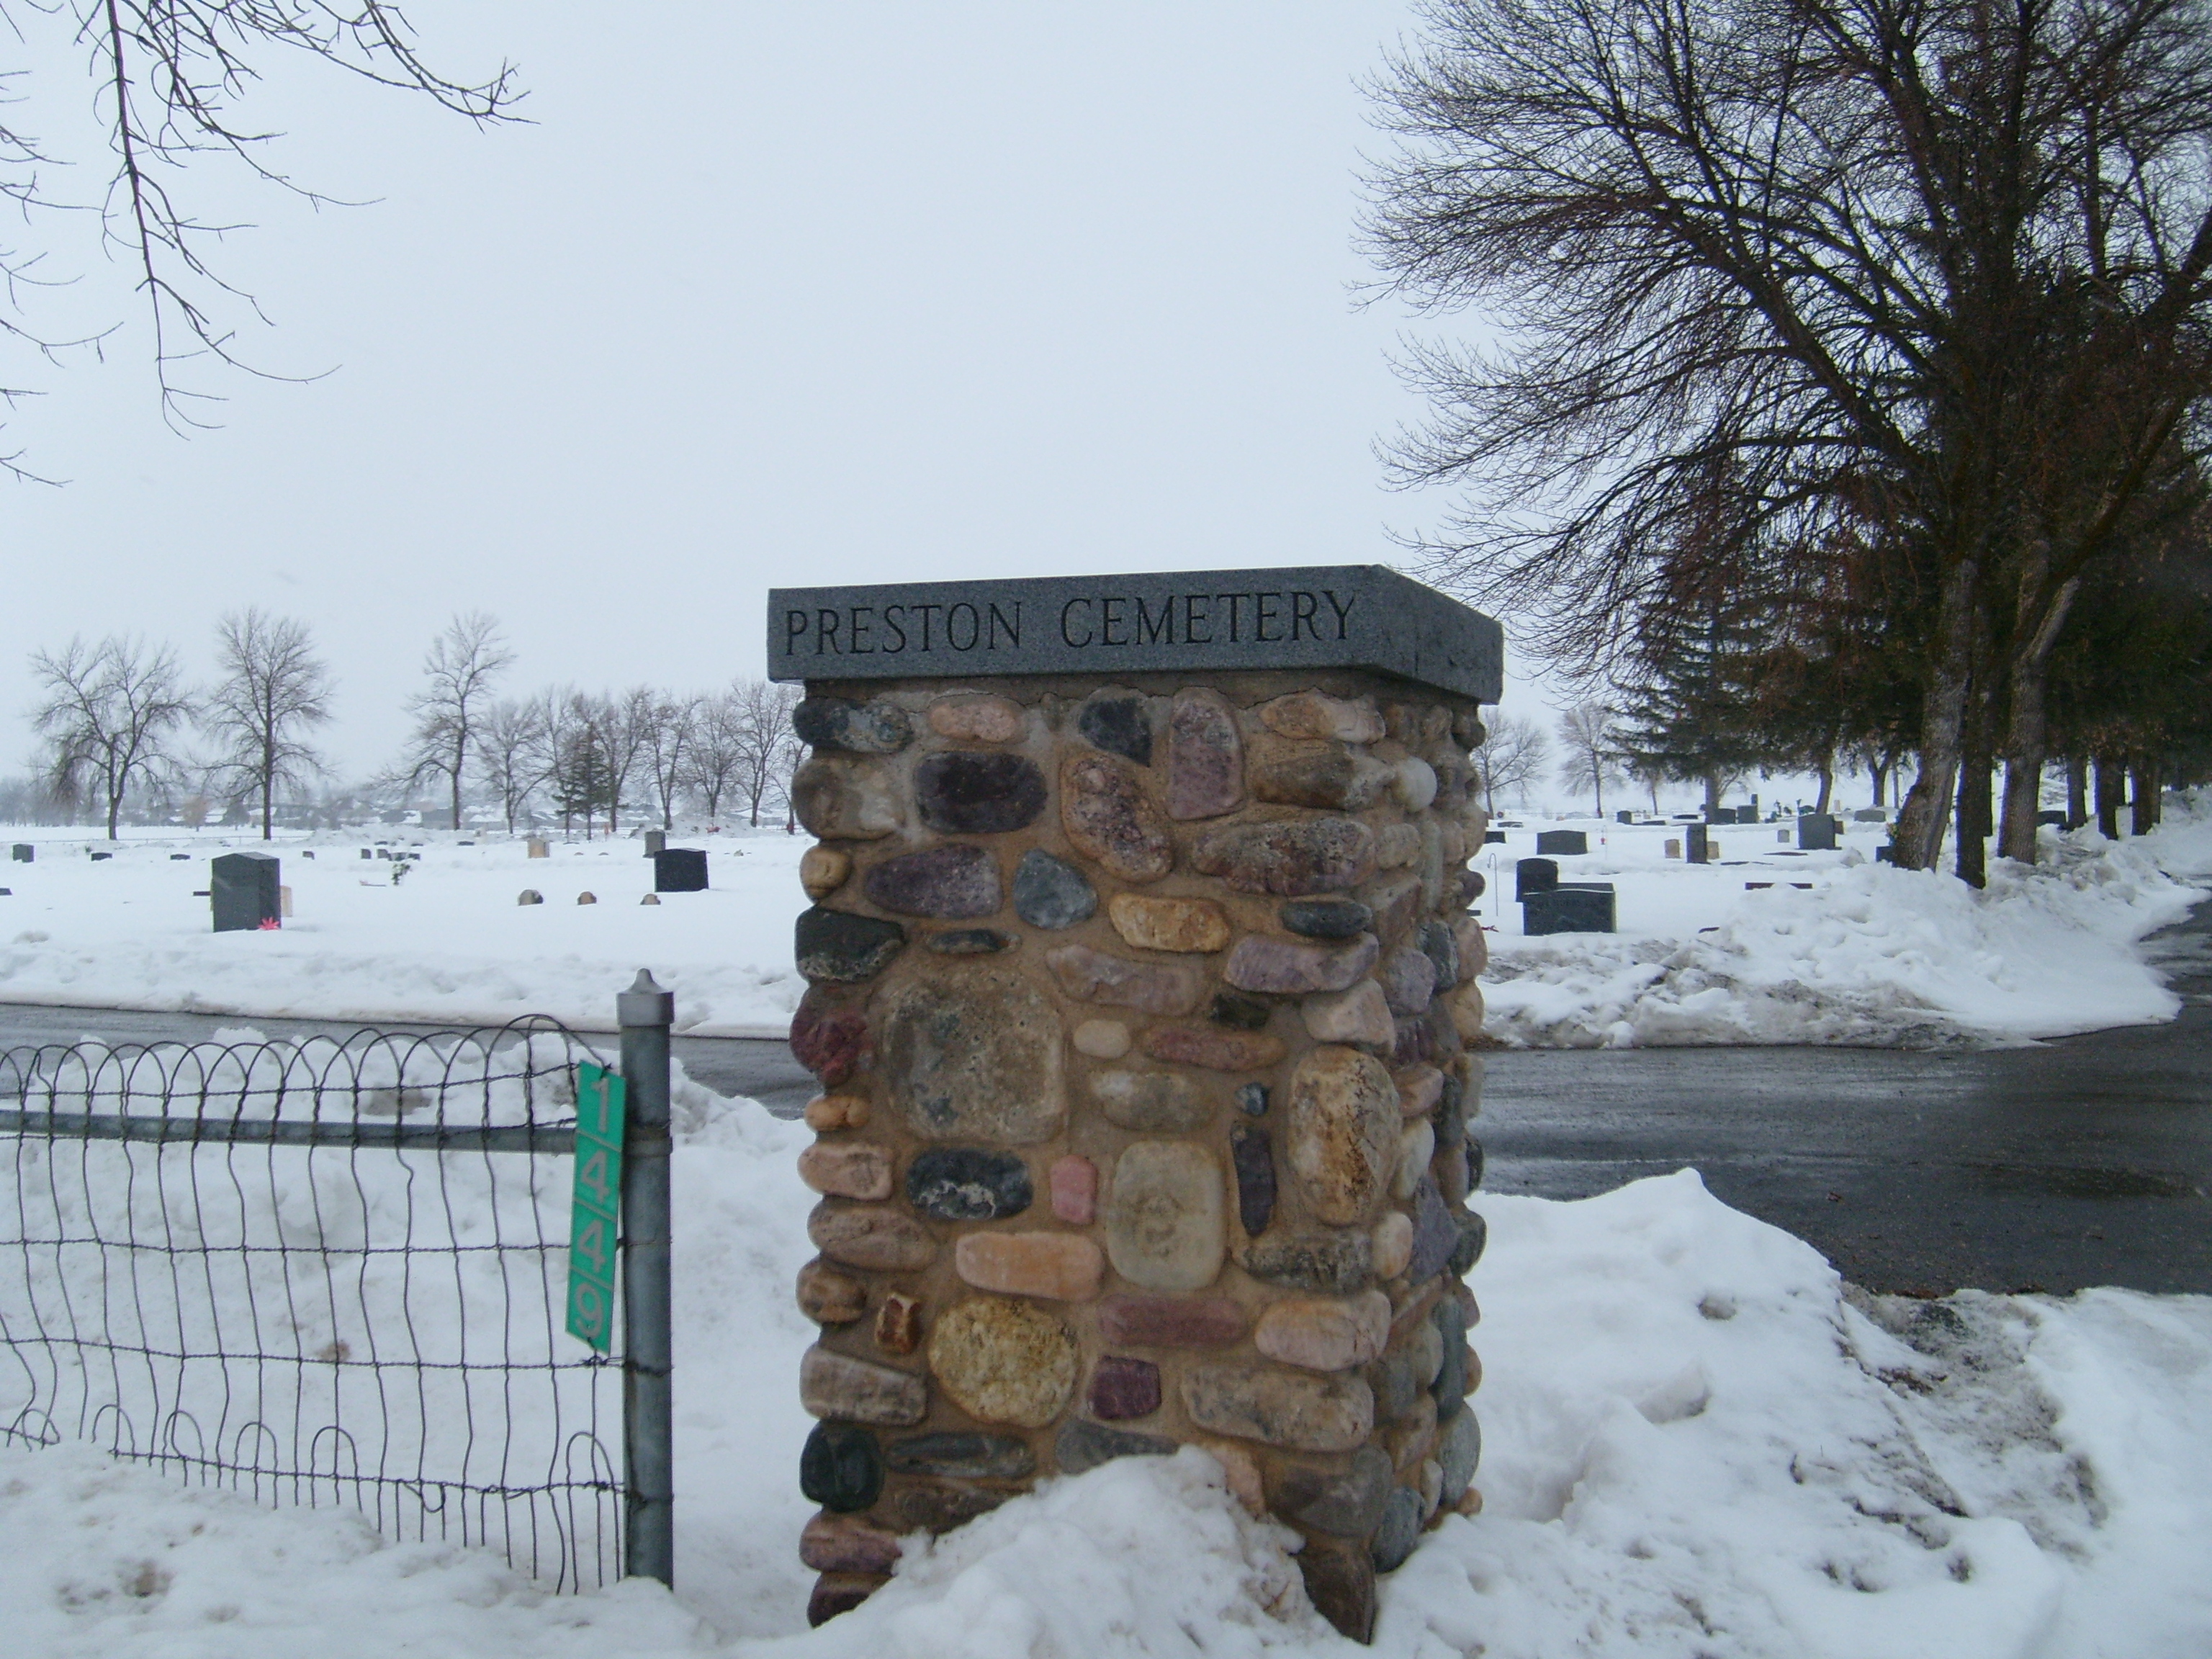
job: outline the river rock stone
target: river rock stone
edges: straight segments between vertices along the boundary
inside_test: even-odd
[[[1066,1302],[1084,1302],[1097,1296],[1105,1265],[1097,1245],[1086,1236],[1075,1233],[1031,1231],[972,1233],[963,1236],[955,1243],[955,1268],[962,1279],[980,1290]]]
[[[1399,1018],[1395,1021],[1393,1036],[1389,1047],[1389,1058],[1393,1066],[1405,1067],[1430,1061],[1437,1057],[1435,1024],[1429,1017]]]
[[[1322,1376],[1267,1368],[1230,1365],[1198,1365],[1184,1376],[1182,1401],[1189,1419],[1197,1427],[1292,1450],[1326,1452],[1352,1451],[1364,1443],[1373,1427],[1373,1395],[1364,1379],[1343,1374]]]
[[[1401,945],[1383,955],[1376,975],[1390,1010],[1401,1014],[1415,1015],[1425,1012],[1434,994],[1437,983],[1436,964],[1424,951]]]
[[[1332,940],[1352,939],[1371,929],[1372,914],[1367,906],[1352,899],[1337,896],[1293,899],[1280,906],[1278,920],[1287,931],[1304,937]]]
[[[948,980],[915,980],[899,989],[886,1012],[880,1060],[895,1102],[915,1132],[928,1140],[971,1139],[1019,1146],[1048,1139],[1058,1133],[1066,1115],[1062,1089],[1063,1045],[1058,1018],[1041,992],[1000,970],[977,968]]]
[[[1470,1213],[1458,1221],[1458,1237],[1446,1265],[1447,1270],[1455,1276],[1463,1276],[1480,1261],[1486,1243],[1486,1224],[1479,1213]]]
[[[1441,1432],[1437,1459],[1443,1474],[1439,1503],[1445,1507],[1455,1507],[1465,1494],[1480,1465],[1481,1438],[1478,1419],[1474,1412],[1462,1410],[1451,1418]]]
[[[1086,1157],[1071,1154],[1055,1160],[1048,1174],[1051,1209],[1056,1218],[1072,1224],[1087,1226],[1095,1220],[1097,1175],[1096,1165]]]
[[[897,922],[815,906],[801,913],[795,924],[795,953],[797,968],[810,981],[853,982],[875,975],[895,957],[906,941],[906,929]]]
[[[1213,1347],[1240,1341],[1248,1329],[1248,1317],[1238,1304],[1222,1297],[1176,1297],[1120,1294],[1105,1298],[1097,1305],[1097,1328],[1102,1340],[1114,1345],[1154,1347]]]
[[[1116,763],[1100,755],[1075,753],[1065,758],[1061,769],[1060,817],[1068,841],[1081,853],[1121,879],[1141,884],[1164,877],[1173,866],[1174,848],[1163,817],[1134,777]]]
[[[815,748],[874,755],[896,753],[912,742],[912,725],[908,714],[896,705],[881,700],[862,704],[836,697],[807,697],[796,705],[791,714],[793,732],[804,742]]]
[[[985,695],[943,698],[932,703],[926,713],[928,724],[934,733],[949,740],[1001,744],[1012,742],[1021,736],[1025,723],[1021,705],[1000,696]]]
[[[1027,1304],[987,1295],[964,1301],[939,1316],[928,1345],[929,1368],[948,1395],[971,1418],[1039,1429],[1054,1421],[1073,1397],[1077,1378],[1078,1352],[1075,1337],[1060,1320]]]
[[[1428,1178],[1427,1170],[1436,1151],[1433,1126],[1424,1120],[1409,1123],[1401,1129],[1397,1168],[1394,1183],[1394,1195],[1402,1200],[1411,1199],[1419,1182]]]
[[[1054,1458],[1061,1474],[1078,1474],[1121,1457],[1136,1455],[1171,1455],[1178,1448],[1176,1442],[1161,1437],[1109,1428],[1079,1419],[1069,1421],[1054,1439]]]
[[[1378,832],[1376,858],[1377,867],[1382,869],[1398,869],[1411,865],[1418,859],[1420,843],[1418,828],[1411,822],[1389,824]]]
[[[899,792],[890,775],[878,763],[850,761],[838,757],[817,755],[799,766],[790,786],[793,814],[806,830],[821,840],[873,840],[890,836],[900,829],[902,817]]]
[[[1213,1158],[1200,1146],[1180,1141],[1137,1141],[1125,1148],[1115,1163],[1112,1182],[1102,1216],[1108,1255],[1116,1273],[1133,1285],[1153,1291],[1188,1291],[1203,1289],[1218,1279],[1227,1244],[1221,1175]]]
[[[1316,1371],[1340,1371],[1366,1364],[1381,1354],[1389,1335],[1391,1310],[1389,1297],[1381,1291],[1370,1290],[1344,1298],[1287,1297],[1269,1305],[1262,1313],[1255,1331],[1255,1345],[1262,1354],[1279,1362]]]
[[[899,914],[947,920],[983,917],[996,912],[1001,903],[1001,885],[996,865],[986,848],[961,843],[947,843],[887,860],[868,869],[862,882],[866,898],[878,908]]]
[[[1234,1096],[1240,1110],[1253,1117],[1264,1116],[1269,1109],[1271,1096],[1267,1085],[1255,1082],[1249,1082],[1239,1086]]]
[[[1276,734],[1291,738],[1322,739],[1362,744],[1381,741],[1387,731],[1382,715],[1370,704],[1339,699],[1310,690],[1280,697],[1261,705],[1258,712],[1261,723]]]
[[[1420,884],[1419,908],[1423,913],[1437,911],[1444,904],[1446,894],[1444,862],[1443,854],[1442,827],[1432,816],[1422,817],[1419,822],[1422,848],[1414,867]],[[1451,896],[1455,908],[1459,899],[1455,891]]]
[[[1264,1129],[1252,1127],[1237,1127],[1231,1133],[1232,1162],[1237,1184],[1240,1223],[1248,1236],[1255,1237],[1263,1233],[1272,1220],[1276,1201],[1276,1180],[1271,1145]]]
[[[1459,977],[1462,980],[1472,979],[1480,975],[1488,966],[1489,954],[1486,936],[1479,918],[1467,915],[1450,923],[1457,954]]]
[[[825,1257],[846,1266],[875,1270],[912,1271],[927,1267],[935,1258],[939,1246],[921,1225],[902,1212],[886,1206],[854,1205],[827,1199],[809,1215],[809,1237]]]
[[[1097,748],[1126,757],[1141,766],[1151,766],[1153,749],[1152,732],[1143,698],[1135,696],[1098,696],[1085,702],[1079,711],[1075,726],[1084,739]]]
[[[1218,877],[1235,891],[1296,896],[1344,890],[1365,881],[1374,869],[1374,834],[1364,823],[1348,818],[1328,817],[1294,822],[1237,825],[1217,829],[1201,836],[1192,852],[1192,866],[1201,873]]]
[[[878,1349],[901,1356],[913,1353],[920,1345],[921,1328],[921,1307],[918,1299],[900,1293],[887,1294],[878,1311],[873,1335]]]
[[[865,1284],[836,1272],[818,1259],[807,1263],[798,1275],[797,1298],[801,1311],[810,1319],[822,1325],[847,1325],[861,1318],[867,1309],[868,1293]]]
[[[891,1195],[891,1156],[886,1148],[865,1143],[817,1141],[803,1150],[798,1160],[798,1171],[804,1183],[818,1194],[858,1200],[882,1200]]]
[[[1344,991],[1305,997],[1301,1003],[1301,1017],[1309,1035],[1320,1043],[1366,1045],[1395,1051],[1397,1028],[1389,1013],[1384,993],[1376,981],[1368,978]]]
[[[1264,1030],[1273,1018],[1273,1005],[1262,998],[1243,994],[1232,990],[1224,990],[1215,994],[1209,1006],[1207,1017],[1215,1024],[1237,1030],[1255,1031]]]
[[[1342,1224],[1364,1222],[1386,1189],[1396,1158],[1401,1121],[1396,1090],[1385,1066],[1372,1057],[1350,1048],[1329,1046],[1314,1048],[1299,1060],[1291,1079],[1286,1155],[1313,1215],[1322,1222]]]
[[[1184,1133],[1203,1128],[1213,1117],[1213,1105],[1198,1080],[1178,1073],[1138,1072],[1116,1068],[1095,1073],[1089,1081],[1089,1091],[1109,1121],[1117,1127],[1141,1133]]]
[[[1115,1020],[1094,1019],[1079,1022],[1071,1035],[1071,1042],[1079,1053],[1095,1059],[1111,1060],[1121,1058],[1129,1052],[1132,1042],[1129,1028],[1125,1023]]]
[[[948,750],[926,756],[915,765],[913,788],[917,811],[927,827],[943,834],[997,834],[1024,829],[1036,820],[1048,799],[1045,779],[1034,763],[1021,756],[1002,752]]]
[[[1342,1468],[1286,1460],[1271,1484],[1271,1507],[1283,1518],[1301,1528],[1342,1537],[1365,1539],[1379,1522],[1394,1483],[1390,1459],[1378,1448],[1368,1445],[1358,1449]]]
[[[1012,936],[990,928],[966,928],[943,931],[930,936],[926,941],[927,948],[936,954],[951,956],[975,956],[996,954],[1015,946],[1019,941]]]
[[[805,1409],[817,1418],[878,1425],[903,1425],[919,1423],[927,1413],[927,1383],[921,1376],[827,1350],[817,1345],[806,1350],[800,1366],[800,1396]]]
[[[1373,1269],[1378,1279],[1393,1279],[1405,1273],[1410,1262],[1413,1233],[1412,1219],[1401,1211],[1389,1211],[1372,1231]]]
[[[1204,984],[1198,969],[1182,963],[1139,963],[1112,956],[1082,945],[1068,944],[1047,951],[1044,960],[1064,991],[1071,998],[1154,1014],[1178,1015],[1189,1013],[1197,1006]]]
[[[883,1449],[883,1460],[894,1473],[970,1480],[1024,1480],[1035,1474],[1036,1458],[1027,1443],[1015,1437],[954,1431],[930,1433],[892,1439]]]
[[[1409,1558],[1419,1541],[1425,1511],[1420,1493],[1412,1487],[1395,1487],[1385,1507],[1382,1518],[1370,1548],[1376,1571],[1382,1572],[1393,1571]]]
[[[1414,756],[1398,761],[1394,769],[1393,788],[1402,805],[1410,812],[1425,811],[1437,798],[1439,785],[1438,774],[1429,763]]]
[[[1442,1100],[1445,1082],[1444,1074],[1435,1066],[1421,1065],[1403,1071],[1396,1076],[1401,1115],[1407,1119],[1431,1117]]]
[[[1241,939],[1223,965],[1223,977],[1231,985],[1248,991],[1298,995],[1344,989],[1361,979],[1375,963],[1379,948],[1374,934],[1362,934],[1343,944],[1315,944],[1255,934]]]
[[[1447,1006],[1454,1028],[1463,1041],[1471,1043],[1482,1040],[1486,1008],[1480,982],[1470,981],[1458,987],[1442,1000]]]
[[[1413,1202],[1413,1239],[1406,1275],[1412,1284],[1419,1285],[1443,1271],[1458,1242],[1458,1228],[1433,1179],[1423,1179],[1416,1182]]]
[[[1459,981],[1460,976],[1457,945],[1451,927],[1443,921],[1433,919],[1421,924],[1418,937],[1419,948],[1430,959],[1434,976],[1434,988],[1438,990],[1449,989]]]
[[[1264,1034],[1178,1026],[1156,1026],[1145,1032],[1145,1051],[1156,1060],[1224,1072],[1249,1072],[1263,1070],[1278,1063],[1285,1056],[1285,1044],[1279,1039]]]
[[[1241,1264],[1250,1276],[1291,1288],[1346,1295],[1365,1287],[1372,1274],[1371,1234],[1366,1231],[1322,1229],[1272,1233],[1253,1242]]]
[[[799,1480],[803,1495],[810,1501],[834,1512],[855,1512],[873,1506],[883,1487],[884,1471],[876,1437],[869,1430],[850,1423],[817,1422],[804,1444],[800,1456]]]
[[[896,1536],[849,1516],[832,1512],[811,1516],[801,1531],[799,1551],[802,1564],[811,1570],[826,1572],[854,1572],[888,1576],[902,1552]]]
[[[1130,893],[1116,893],[1108,901],[1108,918],[1125,942],[1137,948],[1178,953],[1209,953],[1226,948],[1231,935],[1228,917],[1218,904],[1202,899],[1161,897]]]
[[[1455,1297],[1443,1297],[1431,1318],[1439,1335],[1442,1359],[1431,1390],[1439,1421],[1449,1421],[1464,1411],[1464,1398],[1468,1386],[1465,1311]]]
[[[1376,882],[1362,895],[1376,918],[1375,931],[1379,939],[1402,939],[1419,912],[1420,887],[1417,876],[1401,874]]]
[[[927,1482],[901,1485],[890,1493],[884,1505],[896,1525],[903,1532],[923,1531],[934,1534],[947,1532],[994,1510],[1014,1494],[1006,1492]]]
[[[1478,1139],[1468,1135],[1463,1141],[1469,1190],[1480,1188],[1485,1170],[1485,1158],[1482,1145]]]
[[[1245,793],[1242,745],[1234,711],[1217,691],[1193,688],[1176,693],[1170,715],[1167,803],[1169,817],[1184,821],[1218,817],[1243,805]]]
[[[1108,1355],[1101,1358],[1094,1368],[1085,1403],[1093,1416],[1105,1420],[1119,1420],[1148,1415],[1158,1409],[1163,1399],[1159,1366],[1152,1362],[1135,1358]]]
[[[1376,1613],[1375,1573],[1370,1553],[1365,1545],[1349,1542],[1329,1544],[1314,1540],[1296,1557],[1310,1601],[1316,1611],[1348,1640],[1364,1644],[1371,1643]]]
[[[1438,1146],[1448,1148],[1459,1143],[1466,1135],[1466,1089],[1457,1079],[1447,1074],[1439,1092],[1437,1107],[1431,1119],[1437,1127]]]
[[[1260,801],[1333,811],[1360,811],[1373,804],[1394,780],[1393,769],[1367,756],[1334,750],[1286,757],[1255,767],[1252,786],[1254,797]]]
[[[1034,1199],[1028,1168],[1020,1158],[1011,1153],[968,1147],[927,1148],[917,1153],[908,1168],[905,1182],[907,1200],[917,1210],[937,1219],[957,1222],[994,1220],[1026,1211]]]
[[[854,1008],[836,1008],[810,992],[794,1014],[788,1045],[796,1060],[817,1076],[824,1089],[834,1090],[851,1078],[868,1052],[868,1025],[863,1012]]]
[[[842,1573],[824,1573],[818,1576],[809,1595],[806,1614],[810,1628],[817,1628],[863,1604],[887,1579],[879,1575]]]
[[[850,854],[845,851],[817,845],[811,848],[802,856],[799,871],[802,887],[811,899],[820,901],[836,891],[850,876],[853,860]]]
[[[1097,895],[1091,881],[1075,866],[1036,848],[1025,852],[1016,871],[1012,886],[1013,906],[1018,917],[1031,926],[1048,930],[1066,929],[1089,920],[1097,911]]]

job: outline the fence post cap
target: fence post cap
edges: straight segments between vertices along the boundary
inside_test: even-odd
[[[659,986],[648,969],[641,969],[632,986],[617,995],[617,1023],[623,1027],[672,1025],[673,1017],[673,994]]]

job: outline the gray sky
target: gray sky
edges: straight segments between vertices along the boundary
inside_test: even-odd
[[[213,201],[256,220],[224,267],[259,296],[278,326],[245,348],[272,368],[336,373],[308,386],[224,379],[223,429],[180,441],[161,425],[126,273],[63,238],[85,281],[52,314],[124,317],[105,363],[42,374],[6,435],[65,489],[5,484],[8,650],[0,654],[0,769],[27,753],[26,650],[118,629],[173,639],[198,672],[218,613],[255,601],[310,623],[341,682],[332,750],[349,772],[390,757],[424,644],[453,611],[481,606],[502,618],[520,655],[510,690],[554,681],[703,687],[761,669],[762,594],[769,585],[1379,560],[1435,506],[1385,492],[1373,441],[1419,410],[1385,362],[1401,315],[1355,308],[1350,289],[1368,274],[1352,247],[1359,152],[1378,147],[1357,84],[1413,21],[1401,0],[1242,0],[1111,6],[684,3],[622,6],[418,0],[410,9],[434,63],[459,76],[517,61],[535,125],[489,131],[308,63],[276,60],[250,113],[289,132],[277,159],[307,184],[378,204],[317,213],[205,179]],[[90,97],[77,51],[31,43],[46,100],[81,111]]]

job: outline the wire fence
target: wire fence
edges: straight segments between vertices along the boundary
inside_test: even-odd
[[[623,1346],[599,1356],[563,1332],[575,1064],[604,1057],[556,1022],[534,1018],[493,1030],[233,1044],[50,1047],[0,1052],[0,1442],[37,1446],[79,1438],[198,1484],[235,1490],[265,1502],[356,1508],[388,1536],[486,1545],[533,1577],[564,1589],[597,1587],[623,1573]]]

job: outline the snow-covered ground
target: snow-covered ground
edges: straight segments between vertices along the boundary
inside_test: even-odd
[[[1484,921],[1497,929],[1486,984],[1491,1034],[1510,1045],[2014,1042],[2172,1018],[2178,1001],[2138,947],[2142,936],[2179,918],[2212,884],[2212,801],[2138,841],[2045,832],[2046,860],[2031,870],[1996,860],[1988,891],[1976,894],[1943,873],[1901,872],[1874,861],[1882,827],[1851,824],[1839,851],[1798,854],[1790,830],[1752,824],[1717,828],[1722,863],[1694,867],[1665,855],[1683,827],[1583,822],[1592,851],[1561,860],[1563,878],[1614,883],[1620,933],[1522,939],[1513,866],[1535,848],[1533,820],[1482,851]],[[0,831],[40,846],[34,864],[1,866],[0,1000],[315,1018],[495,1024],[525,1012],[550,1012],[579,1029],[609,1029],[614,994],[643,964],[677,991],[679,1028],[703,1035],[781,1036],[803,986],[791,967],[791,923],[805,903],[795,867],[808,840],[776,832],[678,838],[710,849],[710,890],[642,906],[652,870],[635,840],[555,842],[550,859],[529,860],[522,841],[398,834],[395,850],[421,854],[398,887],[361,835],[278,842],[295,913],[280,933],[215,934],[209,930],[207,857],[258,842],[238,836],[138,835],[97,862],[88,832]],[[543,893],[543,906],[515,903],[526,886]]]
[[[1483,1513],[1447,1520],[1385,1588],[1376,1652],[1393,1656],[2006,1659],[2179,1659],[2212,1648],[2212,1299],[2096,1291],[2063,1299],[1961,1294],[1941,1302],[1874,1301],[1846,1288],[1809,1246],[1719,1204],[1688,1170],[1577,1203],[1490,1197],[1491,1249],[1472,1278],[1482,1306]],[[864,1607],[808,1635],[795,1542],[807,1509],[796,1491],[798,1355],[811,1334],[790,1298],[811,1197],[792,1172],[805,1131],[684,1085],[677,1162],[678,1594],[635,1583],[575,1598],[547,1595],[480,1551],[384,1541],[342,1513],[264,1510],[73,1448],[0,1453],[0,1647],[21,1659],[351,1659],[404,1652],[471,1659],[708,1653],[862,1659],[1104,1659],[1109,1656],[1356,1655],[1306,1607],[1283,1533],[1243,1514],[1202,1453],[1124,1462],[1043,1487],[933,1545],[915,1539],[897,1577]]]

